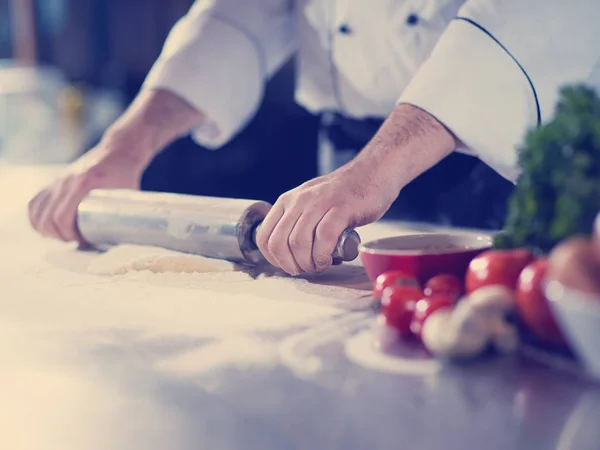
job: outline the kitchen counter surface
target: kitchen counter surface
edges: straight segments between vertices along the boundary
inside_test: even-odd
[[[460,366],[444,367],[413,349],[404,349],[400,358],[385,357],[371,349],[369,329],[374,321],[368,307],[368,284],[360,265],[346,265],[321,276],[296,279],[277,277],[253,279],[243,274],[154,274],[142,272],[114,277],[91,276],[85,269],[96,253],[76,251],[73,246],[42,239],[28,228],[25,212],[27,200],[56,174],[56,168],[0,166],[0,305],[0,448],[20,450],[181,450],[390,449],[584,450],[600,449],[600,389],[577,374],[575,365],[552,359],[552,364],[565,363],[564,369],[549,368],[541,357],[524,356],[496,358]],[[361,229],[362,239],[410,232],[415,226],[387,223]]]

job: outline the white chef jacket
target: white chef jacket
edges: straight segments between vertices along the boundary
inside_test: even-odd
[[[208,148],[216,148],[227,142],[248,123],[260,105],[266,81],[295,53],[298,61],[296,101],[311,112],[336,111],[353,118],[386,117],[399,102],[413,104],[432,114],[466,144],[468,150],[513,182],[518,175],[516,150],[527,130],[552,117],[560,87],[565,84],[589,81],[600,59],[600,3],[596,0],[202,0],[196,0],[189,12],[172,30],[161,54],[145,81],[145,88],[162,88],[174,92],[204,113],[208,119],[192,133],[197,142]]]

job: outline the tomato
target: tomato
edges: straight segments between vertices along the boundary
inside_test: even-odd
[[[549,265],[547,259],[539,259],[526,267],[519,276],[516,295],[517,300],[516,305],[518,313],[523,323],[531,332],[535,336],[544,342],[560,346],[567,346],[566,341],[555,320],[548,302],[544,294],[543,282],[549,269]]]
[[[376,279],[373,295],[375,300],[380,300],[384,289],[391,286],[405,286],[420,289],[420,286],[417,280],[413,277],[401,271],[390,271],[382,274]]]
[[[501,285],[513,290],[515,290],[519,276],[524,267],[534,260],[532,253],[525,249],[516,249],[514,250],[491,250],[483,253],[471,261],[466,276],[466,291],[469,294],[482,287],[492,285]]]
[[[446,293],[436,293],[429,297],[427,297],[418,301],[415,307],[415,313],[414,313],[410,328],[415,335],[420,336],[424,324],[428,317],[434,312],[444,308],[453,308],[456,299],[450,294]]]
[[[382,313],[385,318],[386,325],[395,328],[402,336],[406,336],[410,334],[410,327],[417,301],[423,298],[423,292],[417,288],[406,286],[391,286],[383,290],[382,299]]]
[[[449,294],[455,301],[459,299],[464,290],[463,283],[455,276],[447,274],[441,274],[432,278],[425,284],[424,293],[426,297],[429,297],[439,293]]]

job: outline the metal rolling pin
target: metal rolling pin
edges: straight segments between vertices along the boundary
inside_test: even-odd
[[[123,244],[148,245],[246,264],[255,265],[263,264],[267,261],[257,248],[255,239],[257,228],[272,207],[268,202],[250,200],[195,196],[127,190],[100,190],[93,191],[79,204],[77,222],[79,231],[83,239],[98,250],[106,250],[114,245]],[[332,257],[335,264],[356,259],[361,237],[353,230],[346,230],[340,237]]]

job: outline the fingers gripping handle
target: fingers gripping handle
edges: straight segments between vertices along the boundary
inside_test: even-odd
[[[359,254],[359,248],[361,241],[359,234],[354,230],[348,229],[343,232],[339,238],[333,253],[332,254],[333,264],[338,265],[344,262],[349,262],[355,260]],[[252,243],[258,248],[256,244],[256,236],[260,227],[260,223],[252,230]]]

